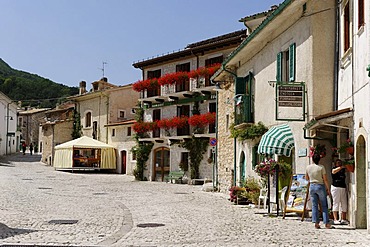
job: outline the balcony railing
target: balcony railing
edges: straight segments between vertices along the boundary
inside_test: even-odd
[[[244,95],[240,95],[236,97],[236,101],[235,120],[235,124],[238,125],[244,123],[252,123],[254,122],[254,118],[252,106],[250,98],[250,96]]]

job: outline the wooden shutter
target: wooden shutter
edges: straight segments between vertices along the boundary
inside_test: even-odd
[[[276,81],[280,82],[281,80],[282,82],[282,61],[283,53],[281,52],[277,54],[277,66],[276,77]]]
[[[295,75],[296,59],[295,60],[296,54],[296,44],[294,43],[290,45],[289,50],[289,81],[293,82],[294,80],[295,82]]]
[[[243,77],[237,77],[236,80],[236,90],[235,94],[243,94],[243,96],[246,92],[246,79]]]

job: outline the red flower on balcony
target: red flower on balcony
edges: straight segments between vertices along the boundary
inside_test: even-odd
[[[176,83],[183,83],[187,81],[189,79],[188,72],[184,72],[180,71],[181,72],[178,72],[167,74],[159,78],[158,82],[160,86],[167,85],[172,85]]]
[[[188,117],[182,116],[180,117],[175,117],[167,119],[162,119],[157,121],[157,127],[160,128],[168,130],[168,129],[173,128],[181,128],[185,127],[188,121]]]
[[[146,89],[148,90],[157,89],[159,87],[158,80],[157,78],[151,78],[153,79],[149,79],[138,81],[137,82],[133,84],[133,90],[140,92]]]
[[[171,119],[171,121],[173,126],[177,128],[181,128],[185,127],[188,123],[188,117],[184,116],[178,116]]]
[[[156,122],[144,122],[140,121],[142,122],[136,122],[133,126],[134,131],[138,133],[143,133],[147,132],[152,131],[158,128]]]
[[[214,124],[216,119],[216,114],[214,113],[206,113],[204,114],[194,115],[189,118],[188,121],[189,125],[196,127],[204,127],[210,124]]]
[[[189,76],[190,78],[205,77],[209,77],[213,75],[221,66],[220,64],[216,64],[209,66],[205,67],[201,67],[195,70],[189,72]]]

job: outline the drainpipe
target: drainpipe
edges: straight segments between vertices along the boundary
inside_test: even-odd
[[[10,102],[11,103],[7,103],[7,111],[6,120],[7,124],[6,128],[7,126],[6,131],[6,150],[5,154],[7,155],[8,153],[8,142],[9,136],[8,138],[9,124],[9,105],[12,103]]]
[[[335,33],[335,38],[334,65],[334,89],[333,106],[334,110],[337,110],[338,108],[338,83],[339,63],[339,30],[340,26],[339,5],[337,0],[336,2],[336,14]]]

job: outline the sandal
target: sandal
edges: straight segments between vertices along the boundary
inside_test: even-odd
[[[331,224],[327,224],[325,225],[326,229],[333,229],[334,228]]]

